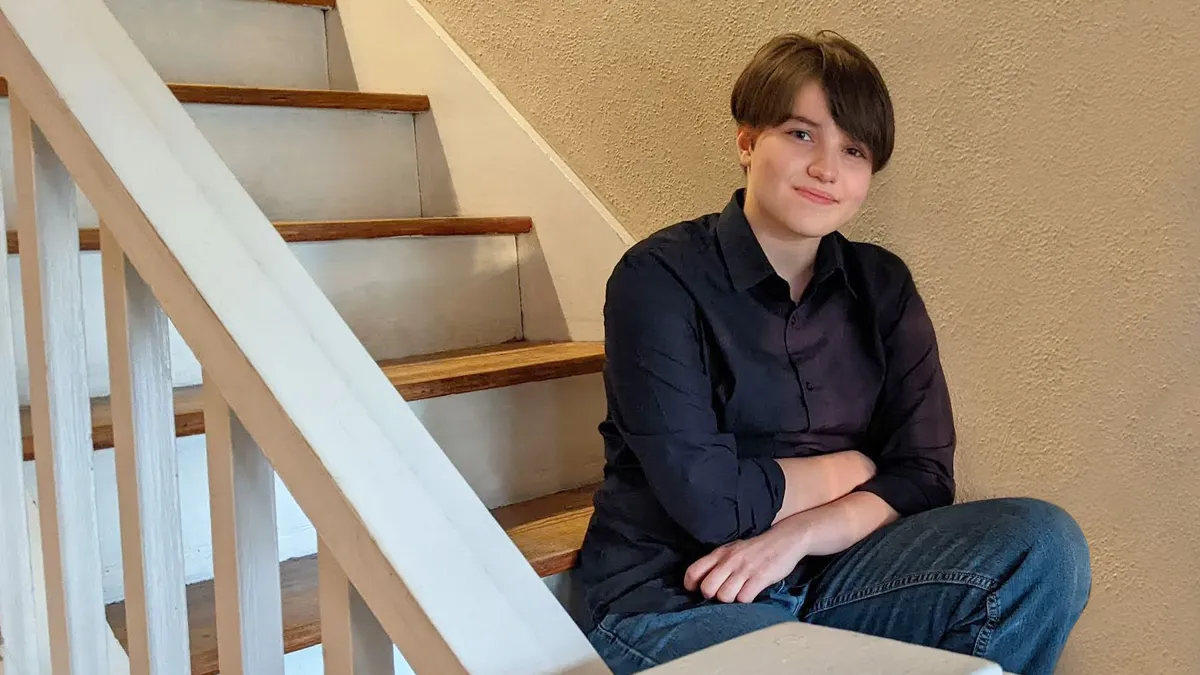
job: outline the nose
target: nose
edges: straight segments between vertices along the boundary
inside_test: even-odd
[[[811,177],[821,182],[826,183],[834,182],[837,177],[837,172],[836,153],[825,150],[820,150],[811,163],[808,170]]]

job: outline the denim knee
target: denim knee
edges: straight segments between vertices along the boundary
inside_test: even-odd
[[[1035,572],[1051,586],[1059,590],[1062,612],[1078,616],[1087,603],[1091,588],[1090,550],[1084,534],[1075,519],[1059,506],[1042,500],[1031,498],[994,499],[994,524],[1001,530],[996,533],[1024,553],[1024,564],[1033,566]]]

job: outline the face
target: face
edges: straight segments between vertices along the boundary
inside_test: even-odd
[[[748,219],[758,227],[766,227],[783,236],[796,235],[808,238],[824,236],[843,226],[858,212],[868,192],[872,175],[872,161],[866,146],[852,139],[834,123],[826,99],[824,88],[819,82],[808,82],[795,94],[791,118],[780,125],[765,129],[739,128],[737,139],[741,164],[748,170],[745,209]]]

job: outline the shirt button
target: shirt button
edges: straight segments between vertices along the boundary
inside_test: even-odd
[[[811,392],[815,390],[815,388],[816,388],[812,382],[806,382],[805,385],[806,390]]]

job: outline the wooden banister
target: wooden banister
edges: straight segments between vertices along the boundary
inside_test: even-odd
[[[607,673],[594,650],[440,449],[156,73],[102,3],[71,0],[0,0],[0,63],[9,82],[14,109],[23,104],[63,166],[95,208],[130,265],[144,281],[203,366],[207,383],[216,389],[316,527],[320,537],[387,634],[417,671],[445,673]],[[102,663],[104,624],[75,620],[95,592],[52,601],[56,654],[75,663]],[[85,421],[87,404],[73,387],[72,458],[91,457]],[[51,552],[65,533],[51,528],[54,508],[43,502],[43,531]],[[21,231],[22,245],[36,249],[36,231]],[[95,524],[81,513],[80,542]],[[471,610],[463,612],[461,588],[471,588]],[[35,396],[35,424],[47,405]],[[71,616],[70,641],[63,636],[66,615]],[[57,237],[77,247],[78,234]]]

